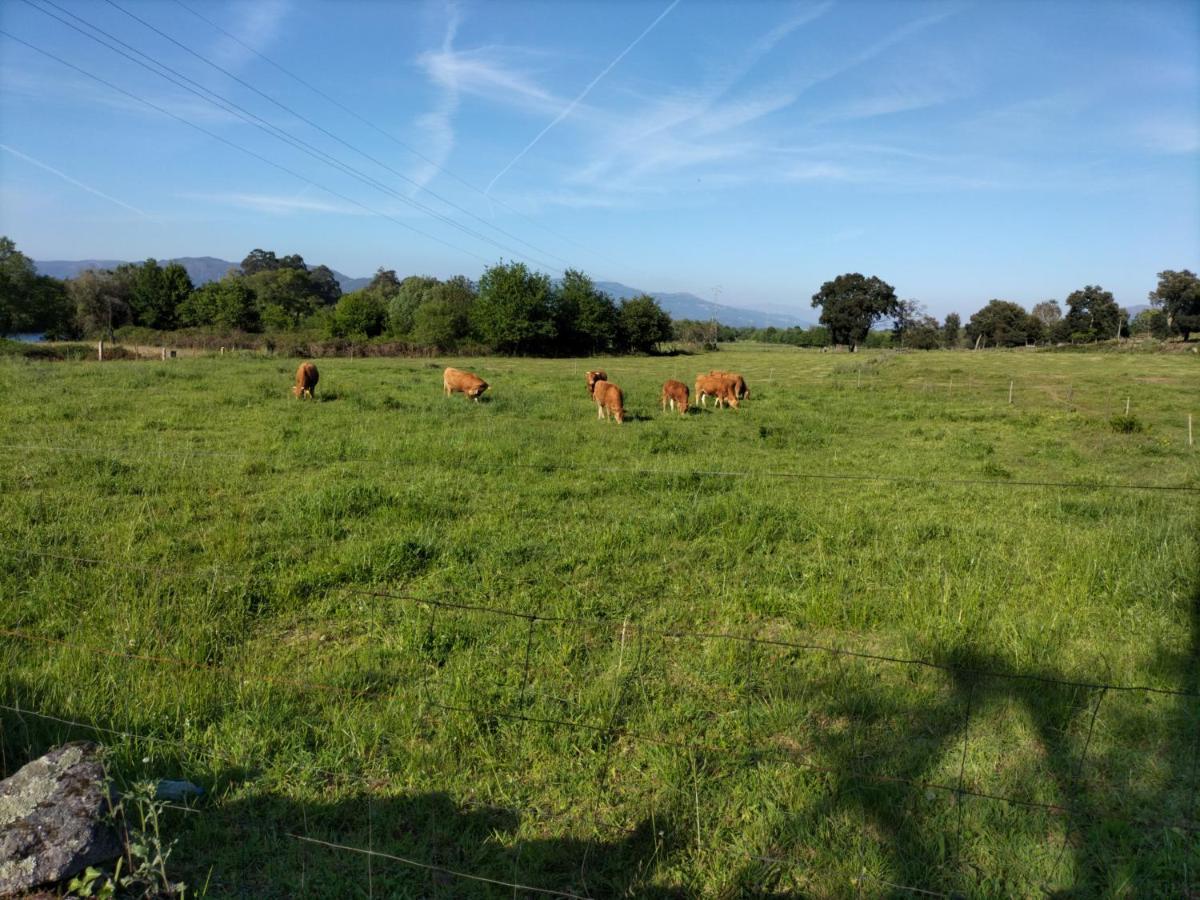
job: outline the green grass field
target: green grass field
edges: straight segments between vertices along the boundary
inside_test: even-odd
[[[160,362],[50,363],[0,360],[0,538],[0,761],[5,775],[60,740],[93,737],[109,746],[116,779],[189,778],[209,791],[192,812],[168,811],[172,875],[211,897],[516,896],[524,891],[300,840],[304,836],[491,879],[586,896],[905,896],[904,886],[968,896],[1198,896],[1200,881],[1197,799],[1200,698],[1092,687],[1101,683],[1200,693],[1200,447],[1187,446],[1187,413],[1200,420],[1200,365],[1192,354],[1046,353],[839,354],[737,346],[710,355],[592,360],[320,360],[319,403],[295,402],[288,393],[296,360],[226,356]],[[740,411],[659,412],[659,386],[715,367],[743,372],[752,394]],[[598,422],[583,373],[599,364],[626,393],[625,425]],[[473,369],[493,385],[483,404],[441,396],[444,365]],[[940,669],[832,652],[828,649],[936,662]]]

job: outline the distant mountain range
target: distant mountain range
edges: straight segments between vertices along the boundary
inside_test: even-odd
[[[665,311],[675,319],[714,320],[722,324],[735,327],[809,327],[811,322],[786,313],[747,309],[719,304],[688,293],[648,292],[617,282],[597,282],[595,286],[617,300],[628,299],[647,293],[658,301]],[[174,262],[183,265],[194,285],[198,286],[221,278],[240,263],[206,256],[159,260],[160,264]],[[126,261],[89,259],[85,260],[55,260],[33,261],[39,273],[62,279],[71,278],[88,269],[113,269]],[[371,277],[354,278],[332,270],[344,293],[361,289],[370,283]]]
[[[159,261],[160,264],[177,263],[183,265],[195,286],[221,279],[232,268],[239,267],[238,263],[207,256],[203,257],[185,257]],[[71,278],[88,269],[113,269],[127,261],[121,260],[61,260],[33,261],[38,273],[62,279]],[[345,293],[360,289],[370,283],[371,278],[354,278],[333,270],[333,274]]]
[[[652,297],[675,319],[690,319],[704,321],[715,320],[724,325],[736,327],[774,327],[785,328],[795,326],[810,327],[811,323],[794,315],[728,306],[710,301],[690,293],[646,292],[617,282],[597,282],[596,287],[618,300],[631,298],[647,293]]]

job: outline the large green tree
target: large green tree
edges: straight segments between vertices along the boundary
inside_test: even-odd
[[[898,308],[898,301],[893,287],[875,276],[866,277],[858,273],[847,273],[823,284],[819,292],[812,296],[812,306],[821,308],[820,323],[828,328],[834,343],[848,345],[852,348],[863,342],[875,322],[882,317],[894,315]]]
[[[111,338],[115,328],[132,323],[132,311],[130,303],[136,266],[123,265],[114,270],[86,270],[66,282],[68,295],[75,309],[74,317],[79,330],[87,336],[102,335]]]
[[[413,328],[417,309],[432,296],[432,291],[441,283],[437,278],[430,276],[409,276],[400,281],[395,281],[395,272],[380,270],[366,290],[381,299],[388,311],[388,328],[391,334],[398,336],[410,336]]]
[[[550,278],[545,274],[531,272],[523,263],[515,262],[507,264],[502,262],[485,270],[480,280],[478,295],[471,312],[472,327],[484,342],[497,351],[508,353],[542,353],[552,345],[555,335],[555,326],[550,298],[551,292]]]
[[[251,276],[245,278],[245,282],[256,294],[260,318],[267,327],[275,329],[294,328],[311,315],[323,304],[319,289],[313,282],[307,268],[281,267],[275,269],[261,270]]]
[[[338,302],[329,321],[329,333],[335,337],[374,337],[383,333],[387,322],[387,311],[382,301],[376,294],[365,289],[342,296]]]
[[[616,305],[608,295],[597,289],[591,278],[578,270],[568,269],[554,291],[552,297],[553,312],[558,339],[559,352],[571,354],[593,354],[605,352],[613,348],[618,338],[619,313]]]
[[[241,275],[231,274],[218,281],[210,282],[193,291],[178,309],[179,324],[190,327],[212,327],[253,332],[260,329],[256,294]]]
[[[959,314],[954,311],[946,315],[943,326],[943,335],[944,345],[948,348],[952,349],[958,346],[960,340],[961,324],[961,320]]]
[[[439,283],[427,292],[423,301],[417,308],[413,317],[412,338],[419,343],[444,349],[452,349],[469,334],[470,312],[476,297],[475,287],[466,277],[459,275]]]
[[[268,251],[256,248],[245,257],[240,266],[242,273],[247,276],[252,276],[267,271],[275,271],[281,269],[290,269],[307,271],[307,267],[302,257],[298,253],[278,258],[274,251]]]
[[[0,238],[0,335],[21,332],[31,327],[33,290],[37,275],[32,261],[16,248],[15,242],[6,236]]]
[[[315,292],[321,303],[327,306],[336,304],[342,295],[341,286],[333,272],[328,266],[319,265],[309,270],[309,275],[314,287]]]
[[[174,328],[178,323],[178,308],[193,291],[193,286],[185,268],[180,263],[171,263],[162,268],[155,259],[150,259],[133,270],[130,300],[135,323],[160,330]]]
[[[972,315],[965,329],[967,336],[971,343],[983,346],[1020,346],[1027,343],[1030,317],[1021,305],[1007,301],[993,299],[984,307]]]
[[[415,312],[412,333],[413,340],[422,345],[444,349],[453,349],[468,330],[468,317],[467,310],[440,296],[435,296],[420,305]]]
[[[909,323],[903,334],[903,346],[908,349],[921,350],[931,350],[938,349],[942,343],[942,330],[935,317],[927,315],[921,315]]]
[[[1112,293],[1096,285],[1089,285],[1070,294],[1066,299],[1068,310],[1063,320],[1063,329],[1072,341],[1094,341],[1118,338],[1122,322],[1122,311],[1114,300]]]
[[[1166,270],[1158,274],[1158,284],[1155,290],[1149,293],[1151,303],[1165,312],[1170,330],[1182,336],[1186,342],[1192,332],[1200,332],[1200,278],[1187,269],[1180,271]]]
[[[631,299],[623,300],[620,305],[618,323],[618,340],[622,349],[645,353],[654,352],[661,343],[671,340],[673,335],[672,320],[654,298],[644,294]]]

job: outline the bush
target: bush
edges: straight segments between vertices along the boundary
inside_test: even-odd
[[[1109,422],[1110,426],[1114,432],[1121,434],[1129,434],[1140,433],[1145,430],[1145,426],[1136,416],[1123,414],[1119,414],[1112,417]]]

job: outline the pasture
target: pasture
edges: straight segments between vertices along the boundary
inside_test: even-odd
[[[321,360],[316,403],[291,398],[296,360],[237,356],[101,364],[0,361],[0,704],[3,775],[60,740],[92,737],[109,746],[116,779],[187,778],[207,788],[193,812],[167,810],[171,874],[210,896],[533,896],[511,883],[581,896],[901,896],[903,886],[968,896],[1176,896],[1200,889],[1197,792],[1200,762],[1200,447],[1187,446],[1187,413],[1200,418],[1200,365],[1192,354],[1042,353],[833,353],[736,346],[711,354],[662,358]],[[744,373],[752,394],[739,410],[659,412],[661,383],[714,368]],[[598,422],[583,376],[598,365],[625,391],[626,424]],[[475,371],[492,385],[481,404],[441,394],[444,365]]]

